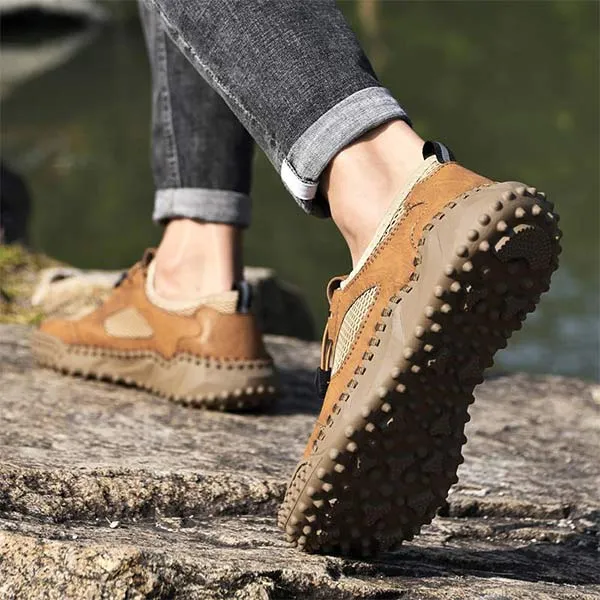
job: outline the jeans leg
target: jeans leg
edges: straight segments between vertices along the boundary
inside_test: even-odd
[[[378,81],[369,62],[343,16],[332,0],[144,0],[159,14],[169,35],[198,71],[221,96],[271,160],[289,191],[306,211],[322,216],[328,216],[328,206],[317,193],[319,176],[336,153],[365,132],[392,119],[409,120],[406,114],[389,92]]]
[[[152,73],[152,164],[156,190],[153,219],[161,223],[180,216],[204,221],[224,223],[245,227],[249,224],[251,215],[250,188],[254,142],[251,137],[222,99],[199,74],[166,34],[161,20],[155,12],[142,3],[140,7],[143,28],[147,43]]]

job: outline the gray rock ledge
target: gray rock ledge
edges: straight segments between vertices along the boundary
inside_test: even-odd
[[[184,408],[139,391],[98,382],[72,379],[33,366],[29,351],[27,326],[0,325],[0,599],[235,599],[242,600],[374,598],[443,599],[600,599],[599,521],[600,517],[600,395],[598,386],[559,377],[495,376],[477,389],[459,483],[451,491],[447,506],[422,535],[398,551],[369,562],[303,554],[287,546],[276,529],[274,516],[288,478],[310,432],[319,405],[312,392],[312,370],[318,359],[318,344],[271,336],[267,342],[283,373],[285,397],[269,415],[243,415],[212,413]]]

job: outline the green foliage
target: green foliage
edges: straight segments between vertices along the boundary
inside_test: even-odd
[[[59,264],[58,262],[40,254],[33,253],[18,245],[0,245],[0,323],[11,323],[34,324],[38,322],[42,316],[40,312],[32,307],[29,301],[36,283],[38,274],[41,269]]]

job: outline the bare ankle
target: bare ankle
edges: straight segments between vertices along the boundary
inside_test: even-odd
[[[242,235],[240,229],[225,224],[203,223],[188,219],[178,219],[172,221],[166,226],[163,238],[156,254],[154,287],[156,292],[165,299],[180,300],[190,300],[231,290],[234,282],[242,278]]]
[[[322,188],[328,199],[333,219],[347,242],[354,266],[368,245],[392,200],[410,175],[422,161],[422,147],[424,142],[404,121],[391,121],[369,132],[347,147],[334,157],[323,177]]]

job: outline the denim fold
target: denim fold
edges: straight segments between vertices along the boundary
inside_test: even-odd
[[[387,89],[382,87],[371,87],[359,91],[344,99],[320,117],[296,140],[282,164],[280,174],[283,183],[301,207],[308,213],[324,217],[330,215],[326,201],[318,195],[319,177],[336,154],[365,133],[378,126],[395,119],[400,119],[410,123],[407,115]]]
[[[163,224],[175,218],[187,218],[207,222],[228,224],[243,228],[249,227],[251,217],[251,200],[248,195],[226,190],[221,190],[194,188],[172,188],[156,190],[153,219],[157,223]]]

